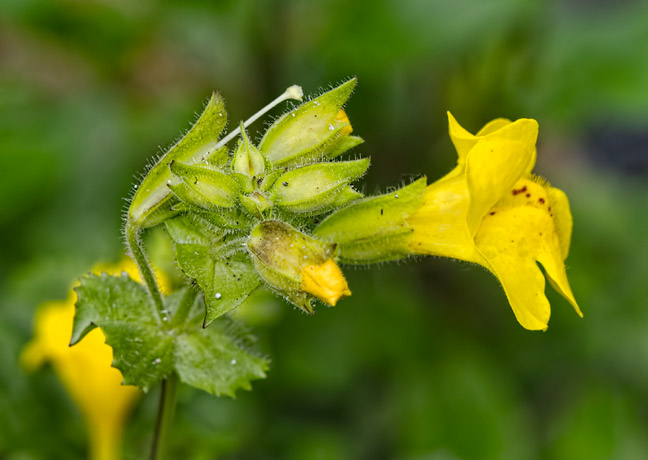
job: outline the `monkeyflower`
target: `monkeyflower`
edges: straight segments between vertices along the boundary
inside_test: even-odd
[[[545,294],[545,277],[537,263],[541,264],[550,283],[574,308],[578,314],[582,314],[575,300],[566,276],[564,261],[568,255],[572,229],[572,219],[566,195],[560,190],[551,186],[543,179],[532,174],[536,156],[535,145],[538,133],[538,123],[531,119],[520,119],[514,122],[503,119],[492,120],[474,136],[459,125],[452,115],[448,113],[450,135],[458,155],[458,164],[451,172],[426,188],[421,207],[406,220],[413,230],[409,246],[410,251],[418,254],[435,255],[468,261],[484,266],[499,279],[517,319],[524,328],[531,330],[546,330],[550,314],[550,306]]]
[[[28,370],[34,370],[45,362],[51,363],[57,375],[83,415],[88,429],[90,440],[90,458],[94,460],[114,460],[120,458],[120,443],[125,420],[134,404],[141,394],[139,389],[133,386],[123,386],[121,372],[112,366],[113,356],[112,348],[105,343],[105,336],[99,328],[92,329],[77,345],[70,346],[75,308],[75,295],[71,292],[67,300],[48,302],[39,307],[35,316],[35,336],[26,346],[21,357],[23,366]],[[113,267],[96,267],[95,272],[103,271],[112,274],[118,274],[125,271],[136,280],[140,277],[132,261],[126,260]]]

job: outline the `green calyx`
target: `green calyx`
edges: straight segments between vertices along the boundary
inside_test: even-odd
[[[269,128],[260,143],[259,149],[264,156],[275,164],[285,166],[308,163],[320,159],[332,159],[349,149],[363,142],[361,138],[349,135],[352,131],[351,125],[342,108],[350,96],[358,80],[354,78],[332,90],[304,104],[284,115]]]
[[[178,142],[153,166],[137,189],[128,211],[128,218],[130,222],[140,228],[151,227],[160,223],[173,214],[172,206],[177,201],[168,186],[173,177],[168,165],[175,161],[191,164],[208,161],[215,154],[222,153],[218,147],[219,137],[227,122],[227,114],[225,110],[223,98],[217,93],[213,93],[200,118],[189,132]]]
[[[407,186],[389,193],[356,201],[350,205],[330,215],[313,230],[313,236],[329,242],[338,243],[340,261],[351,264],[364,264],[401,259],[409,255],[408,244],[413,230],[405,220],[421,206],[426,185],[426,178],[421,178]]]
[[[277,291],[292,303],[312,315],[313,311],[311,303],[314,296],[302,289],[302,272],[305,266],[320,265],[335,256],[336,245],[317,240],[285,223],[278,220],[266,220],[257,224],[251,232],[246,244],[257,272],[273,289]]]

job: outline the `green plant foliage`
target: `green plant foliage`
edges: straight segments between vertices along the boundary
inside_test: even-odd
[[[72,346],[94,327],[100,327],[106,336],[106,342],[112,347],[114,355],[113,365],[122,372],[125,384],[135,385],[146,391],[175,371],[182,382],[216,395],[224,394],[233,396],[238,388],[249,389],[251,380],[265,377],[268,361],[253,352],[247,337],[231,320],[224,320],[208,329],[201,328],[204,308],[202,300],[192,295],[187,295],[187,287],[165,298],[167,316],[158,321],[151,310],[151,303],[143,286],[135,282],[126,274],[116,277],[105,274],[99,275],[89,275],[83,278],[80,286],[76,288],[78,299],[72,341]],[[181,321],[176,324],[175,315],[180,315]],[[192,303],[183,305],[188,300]]]

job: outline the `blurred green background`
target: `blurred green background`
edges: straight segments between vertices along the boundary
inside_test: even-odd
[[[424,172],[432,180],[451,169],[456,157],[447,134],[446,109],[472,132],[495,117],[533,117],[541,123],[537,172],[570,195],[575,224],[567,275],[586,317],[580,320],[564,300],[548,289],[554,313],[547,333],[530,333],[519,327],[495,278],[482,269],[433,257],[371,269],[346,269],[354,295],[333,309],[319,308],[311,318],[267,295],[247,315],[263,351],[273,359],[269,377],[232,401],[182,387],[171,445],[172,459],[379,459],[428,460],[473,459],[648,459],[648,87],[648,3],[644,1],[425,0],[321,1],[3,0],[0,11],[0,459],[83,459],[88,447],[82,418],[50,368],[27,376],[18,365],[19,352],[31,336],[33,311],[46,299],[64,299],[73,280],[99,260],[118,260],[122,251],[121,216],[133,184],[151,158],[188,128],[213,88],[227,97],[231,127],[296,82],[309,94],[355,75],[360,83],[347,108],[356,133],[367,140],[356,152],[373,157],[364,192],[375,193]],[[155,390],[140,402],[126,431],[124,455],[128,460],[146,457],[158,398]],[[250,132],[260,134],[264,125],[258,122]]]

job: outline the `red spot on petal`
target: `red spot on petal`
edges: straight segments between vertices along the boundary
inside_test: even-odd
[[[523,193],[527,191],[527,187],[525,186],[524,186],[520,189],[513,189],[512,192],[513,195],[517,195],[521,193]]]

